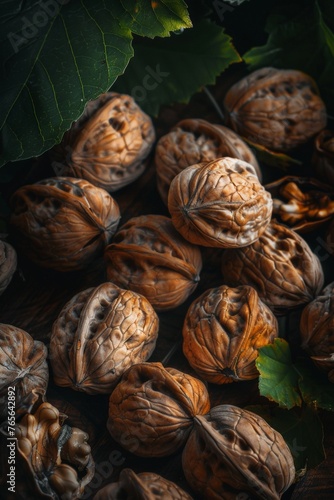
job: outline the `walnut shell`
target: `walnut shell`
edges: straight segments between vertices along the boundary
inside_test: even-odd
[[[312,162],[314,170],[318,177],[324,181],[329,183],[330,186],[334,187],[334,132],[329,130],[323,130],[316,136],[315,140],[314,149],[314,153],[312,158]]]
[[[183,451],[182,460],[184,473],[190,486],[201,495],[201,498],[216,500],[220,499],[231,500],[238,498],[238,493],[248,493],[250,498],[257,498],[265,500],[278,500],[293,482],[295,477],[295,469],[292,455],[288,446],[281,435],[275,430],[261,417],[249,411],[230,405],[221,405],[214,408],[206,415],[200,415],[195,417],[194,427]]]
[[[126,468],[121,471],[118,482],[111,483],[98,491],[93,500],[118,500],[121,498],[124,500],[192,500],[191,496],[174,483],[155,473],[144,472],[136,474],[133,470]]]
[[[278,335],[278,323],[272,312],[259,298],[257,293],[252,287],[244,285],[234,288],[224,285],[219,287],[208,290],[193,302],[188,310],[183,327],[183,351],[193,369],[204,379],[212,383],[222,384],[236,381],[253,379],[259,377],[255,364],[259,348],[273,342]]]
[[[8,410],[7,405],[8,387],[14,387],[15,395],[15,406],[17,414],[24,413],[30,410],[39,399],[44,397],[47,388],[49,376],[48,368],[46,360],[47,356],[47,348],[42,342],[36,341],[25,331],[12,325],[0,324],[0,418],[6,417]]]
[[[114,237],[113,242],[105,249],[105,256],[107,264],[107,275],[109,280],[124,288],[128,288],[145,296],[156,310],[165,310],[174,308],[183,303],[197,286],[202,265],[201,251],[195,246],[186,241],[175,229],[170,219],[160,215],[146,215],[133,218],[123,225]]]
[[[192,427],[194,416],[208,412],[210,408],[209,395],[203,382],[191,376],[173,368],[164,368],[161,363],[140,363],[129,368],[110,396],[109,405],[109,416],[107,427],[112,437],[126,449],[139,456],[160,457],[170,455],[184,445]]]
[[[44,180],[32,185],[27,185],[20,188],[11,197],[12,213],[10,221],[18,233],[20,248],[32,261],[43,267],[51,268],[60,271],[68,271],[82,269],[99,256],[116,230],[120,217],[118,205],[114,199],[104,190],[99,188],[84,180],[66,177],[59,177]]]
[[[45,498],[73,500],[81,497],[84,491],[85,486],[90,482],[94,475],[94,464],[91,453],[91,449],[88,443],[88,435],[80,429],[72,428],[67,425],[61,425],[59,411],[49,403],[42,403],[34,414],[28,414],[23,417],[16,429],[18,462],[20,474],[18,484],[17,493],[19,498]]]
[[[326,110],[323,102],[319,95],[318,89],[313,79],[301,71],[291,70],[283,70],[267,67],[253,72],[232,86],[227,93],[224,100],[224,105],[227,116],[227,124],[241,136],[275,151],[287,151],[306,142],[326,126]]]
[[[321,369],[327,372],[329,380],[334,383],[334,281],[322,290],[322,292],[309,304],[303,310],[300,325],[301,345],[310,355],[314,363]]]
[[[153,308],[146,298],[129,290],[124,290],[111,283],[105,283],[95,288],[90,288],[77,294],[66,304],[53,324],[50,347],[50,354],[55,383],[64,387],[68,387],[91,394],[109,394],[117,383],[124,371],[133,364],[147,360],[154,350],[158,332],[159,320]]]
[[[248,247],[237,249],[229,249],[224,252],[222,258],[222,270],[224,281],[228,286],[237,286],[241,284],[246,284],[255,288],[263,302],[269,306],[276,314],[284,314],[287,310],[301,306],[312,301],[322,288],[324,280],[323,271],[319,259],[311,250],[307,243],[294,231],[273,220],[258,240]]]
[[[271,195],[263,187],[258,180],[251,165],[243,161],[228,157],[224,157],[210,162],[191,166],[180,172],[173,180],[170,187],[168,198],[168,207],[171,214],[173,224],[183,237],[195,244],[211,247],[239,247],[248,245],[256,240],[269,224],[272,212],[272,202]]]
[[[14,273],[17,267],[17,257],[15,249],[9,243],[0,240],[0,295],[3,293],[11,281]]]
[[[131,96],[110,92],[102,94],[99,98],[89,102],[80,118],[74,123],[69,131],[65,134],[61,145],[56,147],[53,154],[54,158],[53,166],[62,175],[82,178],[110,192],[115,191],[133,182],[142,174],[146,167],[145,160],[152,149],[155,138],[155,131],[150,117],[141,110]]]
[[[174,128],[168,133],[160,138],[157,144],[155,152],[155,161],[157,180],[157,188],[163,201],[167,206],[168,200],[168,192],[172,179],[185,168],[198,163],[211,161],[221,157],[227,156],[243,160],[253,165],[256,174],[261,178],[261,172],[257,161],[251,150],[243,140],[234,132],[226,127],[212,124],[204,120],[198,119],[185,119],[176,124]]]

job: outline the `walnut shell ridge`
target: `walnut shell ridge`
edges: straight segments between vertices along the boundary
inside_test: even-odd
[[[17,266],[17,255],[15,250],[12,245],[4,241],[0,241],[0,295],[3,293],[11,281],[14,273],[15,273]]]
[[[115,200],[103,189],[97,187],[85,180],[66,177],[48,178],[32,185],[26,185],[18,189],[11,198],[12,213],[10,221],[17,233],[20,248],[30,260],[43,267],[50,268],[60,271],[70,271],[84,268],[103,252],[104,247],[108,244],[118,225],[120,218],[119,207]]]
[[[154,350],[158,334],[159,320],[152,306],[146,298],[132,291],[121,289],[112,283],[105,283],[95,288],[90,288],[75,295],[64,307],[53,325],[50,346],[50,356],[56,385],[68,387],[91,394],[109,394],[119,380],[124,371],[132,365],[148,359]]]
[[[199,281],[199,276],[202,266],[202,260],[199,248],[185,240],[175,229],[170,219],[160,215],[145,215],[132,218],[120,228],[113,238],[113,242],[106,248],[105,253],[108,279],[121,287],[130,289],[145,296],[156,310],[160,311],[174,308],[183,303],[196,288]]]
[[[294,70],[281,70],[270,67],[266,67],[253,72],[239,81],[230,88],[224,99],[224,106],[227,117],[227,125],[243,137],[275,151],[287,151],[308,141],[326,126],[326,108],[321,98],[316,84],[310,76],[300,71]]]
[[[171,182],[168,197],[168,206],[172,219],[173,224],[183,237],[192,243],[209,247],[219,247],[223,248],[247,246],[256,240],[270,222],[272,211],[272,201],[270,193],[266,191],[259,181],[252,166],[244,161],[228,157],[224,157],[205,163],[190,166],[179,173]]]
[[[210,500],[234,500],[238,497],[238,493],[248,493],[250,498],[258,498],[264,500],[278,500],[293,482],[295,477],[294,461],[288,446],[281,435],[275,430],[261,417],[251,412],[232,405],[221,405],[215,407],[206,415],[196,416],[194,427],[183,451],[182,460],[183,468],[188,484],[204,498]]]
[[[324,276],[320,261],[310,248],[304,239],[296,232],[279,223],[272,221],[257,241],[247,247],[238,249],[227,249],[222,256],[222,271],[224,282],[230,286],[237,286],[243,284],[252,286],[258,293],[261,300],[266,304],[277,314],[283,314],[290,309],[305,305],[313,300],[323,287]]]
[[[256,291],[252,287],[244,285],[234,288],[224,285],[206,291],[192,303],[186,315],[183,328],[183,351],[192,368],[204,379],[212,383],[222,384],[236,381],[253,379],[259,377],[255,364],[259,348],[273,342],[278,335],[278,323],[272,311],[260,300]]]
[[[54,149],[54,158],[53,167],[59,170],[60,175],[66,175],[85,179],[93,184],[110,192],[115,191],[133,182],[142,174],[146,167],[145,160],[152,149],[155,138],[155,132],[152,121],[149,116],[140,109],[131,96],[110,92],[102,94],[99,98],[89,102],[81,116],[64,136],[62,143]]]
[[[126,449],[139,456],[150,457],[161,457],[170,455],[184,445],[192,427],[194,416],[208,412],[210,408],[209,394],[203,382],[191,376],[173,368],[164,368],[161,363],[140,363],[129,368],[110,396],[109,403],[109,418],[107,424],[108,429],[112,437]]]

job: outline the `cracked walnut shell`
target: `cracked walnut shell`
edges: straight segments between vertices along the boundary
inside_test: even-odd
[[[43,267],[50,268],[60,271],[70,271],[84,268],[102,253],[103,249],[109,242],[117,227],[120,217],[118,205],[114,199],[103,189],[99,188],[84,180],[66,177],[48,178],[32,185],[26,185],[18,189],[11,198],[12,213],[10,221],[18,235],[18,243],[20,247],[30,260]]]
[[[159,320],[153,308],[146,298],[130,290],[124,290],[111,283],[105,283],[95,288],[90,288],[75,295],[64,307],[53,325],[50,346],[50,354],[55,383],[64,387],[68,387],[91,394],[110,394],[125,370],[134,364],[148,359],[154,350],[158,332]]]
[[[261,417],[252,412],[230,405],[215,406],[207,415],[200,415],[195,417],[194,427],[183,451],[182,460],[183,468],[188,484],[204,498],[210,500],[235,500],[239,493],[248,494],[250,498],[256,498],[264,500],[278,500],[293,482],[295,478],[295,470],[293,458],[288,446],[280,433],[275,430]]]
[[[303,72],[294,70],[281,70],[270,67],[266,67],[253,72],[232,86],[227,93],[224,100],[224,105],[227,116],[227,125],[243,137],[255,143],[260,144],[272,150],[285,152],[302,144],[309,140],[326,126],[326,109],[314,80]]]
[[[225,157],[208,162],[188,167],[179,173],[172,181],[168,196],[168,206],[174,225],[184,238],[195,244],[211,247],[239,247],[246,246],[257,240],[270,221],[272,210],[272,201],[271,196],[260,183],[252,166],[246,162],[233,158]]]
[[[15,249],[9,243],[0,240],[0,295],[3,293],[11,281],[14,273],[17,267],[17,257]]]
[[[225,285],[208,290],[193,302],[188,310],[183,327],[183,351],[193,369],[204,379],[212,383],[222,384],[236,381],[253,379],[259,377],[255,364],[259,348],[273,342],[278,335],[278,326],[276,318],[270,309],[260,300],[256,291],[252,287],[244,285],[234,288]]]
[[[127,223],[123,225],[113,238],[113,242],[105,249],[105,256],[107,264],[107,275],[109,280],[124,288],[130,289],[145,296],[156,310],[165,310],[174,308],[183,303],[197,286],[202,265],[201,251],[182,237],[175,229],[170,219],[160,215],[144,215],[131,218]]]
[[[316,174],[321,179],[326,182],[333,187],[334,185],[334,132],[330,130],[323,130],[317,135],[315,139],[314,150],[312,161],[313,167]]]
[[[180,448],[186,441],[192,427],[195,415],[204,414],[208,412],[210,408],[209,395],[203,382],[191,376],[173,368],[164,368],[161,363],[140,363],[129,368],[110,396],[109,403],[109,416],[107,427],[112,437],[126,449],[137,455],[147,457],[163,457],[171,454]]]
[[[67,175],[82,178],[110,192],[115,191],[133,182],[142,174],[146,167],[145,160],[152,148],[155,138],[155,131],[150,117],[140,109],[131,96],[110,92],[102,94],[99,98],[89,102],[80,118],[74,123],[69,131],[65,133],[62,143],[54,149],[54,157],[53,168],[59,170],[60,175]]]

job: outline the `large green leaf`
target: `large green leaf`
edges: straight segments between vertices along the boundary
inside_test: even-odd
[[[259,354],[256,360],[256,366],[260,374],[259,379],[259,386],[260,394],[266,397],[270,400],[277,402],[281,407],[289,409],[295,406],[301,406],[302,401],[298,386],[299,374],[292,363],[289,345],[284,339],[278,338],[273,343],[259,349]]]
[[[203,85],[215,83],[216,77],[226,69],[230,64],[242,61],[231,42],[231,38],[225,34],[223,29],[208,20],[203,20],[193,28],[177,35],[175,34],[169,39],[158,39],[152,44],[144,40],[138,40],[135,46],[135,56],[131,61],[124,75],[117,80],[113,88],[118,91],[132,95],[143,109],[151,115],[156,115],[161,104],[176,102],[187,102],[193,93],[199,90]]]
[[[2,64],[0,78],[0,120],[2,164],[12,160],[28,158],[40,154],[61,140],[63,134],[82,112],[87,101],[108,90],[118,76],[123,73],[133,53],[132,44],[132,31],[152,37],[167,35],[169,29],[189,27],[190,23],[184,1],[167,0],[154,2],[147,0],[133,2],[122,0],[80,0],[70,2],[62,0],[29,0],[22,2],[7,0],[6,6],[2,5],[0,17],[0,51]]]
[[[332,0],[315,1],[306,3],[304,9],[290,4],[289,9],[276,13],[269,17],[266,27],[269,36],[266,44],[260,47],[253,48],[243,55],[251,70],[266,66],[271,66],[279,68],[289,68],[298,69],[307,73],[314,77],[320,88],[321,94],[331,112],[334,112],[334,89],[333,85],[334,77],[334,9]]]
[[[334,384],[329,381],[326,373],[323,372],[316,368],[310,360],[301,360],[295,363],[296,368],[300,376],[298,383],[303,400],[309,405],[315,408],[319,408],[331,411],[334,411]]]

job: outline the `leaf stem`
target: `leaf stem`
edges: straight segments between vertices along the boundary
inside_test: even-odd
[[[225,117],[218,103],[213,95],[208,89],[206,86],[202,86],[203,90],[206,95],[215,109],[217,113],[221,119],[224,124],[225,121]]]

